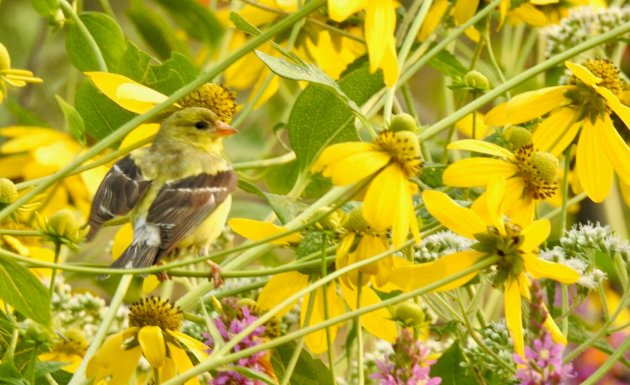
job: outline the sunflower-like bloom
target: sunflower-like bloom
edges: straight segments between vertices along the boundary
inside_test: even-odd
[[[513,222],[521,225],[531,222],[534,216],[536,202],[553,196],[558,188],[558,176],[560,172],[558,161],[552,154],[535,151],[532,144],[526,144],[519,147],[513,152],[492,143],[475,140],[463,140],[449,144],[448,148],[453,149],[473,151],[496,157],[473,157],[460,160],[450,165],[443,174],[443,180],[446,185],[461,187],[468,187],[485,186],[494,178],[498,176],[506,180],[506,193],[504,202],[505,212]]]
[[[524,343],[521,308],[521,297],[530,300],[530,281],[528,274],[535,278],[550,278],[566,284],[575,283],[579,278],[579,274],[572,269],[563,265],[547,261],[539,257],[538,252],[539,245],[545,241],[550,231],[550,223],[547,219],[520,225],[504,221],[504,211],[505,181],[496,177],[488,186],[485,195],[477,199],[470,208],[460,207],[444,193],[435,191],[425,191],[422,196],[427,209],[436,219],[453,232],[476,241],[471,250],[453,253],[432,262],[406,266],[393,270],[390,280],[402,289],[407,291],[422,287],[455,274],[470,267],[485,258],[496,256],[500,258],[496,265],[495,286],[504,286],[504,302],[507,326],[513,339],[515,352],[524,357]],[[551,333],[556,341],[567,343],[551,317],[548,314],[543,324]],[[467,275],[437,289],[439,291],[448,290],[461,286],[476,276],[478,272]]]
[[[32,72],[28,70],[16,69],[11,68],[11,59],[5,46],[0,42],[0,102],[1,104],[7,93],[7,85],[15,87],[23,87],[30,83],[35,84],[44,82],[41,78],[34,77]]]
[[[87,377],[97,383],[102,380],[109,378],[108,384],[127,384],[138,366],[138,361],[142,355],[158,373],[160,381],[168,380],[178,374],[190,369],[193,365],[187,353],[191,353],[200,361],[207,357],[206,346],[201,342],[179,331],[183,320],[183,313],[168,301],[153,296],[136,303],[130,307],[129,328],[109,337],[88,364],[86,373]],[[184,383],[199,385],[198,378],[192,378]]]
[[[322,172],[324,176],[331,178],[334,185],[348,185],[373,175],[374,177],[367,188],[363,202],[362,210],[363,216],[375,231],[383,231],[392,228],[392,240],[395,247],[399,246],[406,240],[409,233],[419,242],[419,230],[412,197],[418,191],[417,186],[407,179],[420,174],[422,163],[417,136],[412,131],[399,131],[383,130],[373,143],[359,142],[348,142],[331,145],[324,150],[312,167],[313,172]]]
[[[594,5],[599,5],[600,1],[582,0],[566,0],[544,1],[531,0],[526,2],[521,3],[513,9],[508,12],[507,16],[510,22],[515,23],[525,23],[532,26],[539,27],[547,26],[553,24],[557,24],[568,15],[571,8],[587,5],[590,3]]]
[[[337,22],[342,22],[347,19],[354,13],[365,10],[364,36],[367,44],[370,64],[370,71],[374,72],[379,68],[383,70],[384,79],[386,86],[392,86],[398,79],[400,71],[397,58],[395,33],[396,25],[396,9],[399,5],[397,1],[393,0],[328,0],[328,9],[330,18]]]
[[[588,60],[582,65],[569,62],[565,63],[572,74],[570,84],[546,88],[521,94],[496,107],[487,114],[485,123],[496,126],[526,122],[549,114],[534,130],[532,140],[536,148],[549,152],[557,156],[579,136],[577,144],[575,172],[584,191],[594,202],[601,202],[606,198],[611,188],[614,170],[623,182],[630,183],[630,149],[615,128],[610,116],[613,112],[619,117],[627,130],[630,125],[630,108],[619,100],[619,96],[625,88],[625,82],[620,78],[618,69],[609,61],[601,60]]]

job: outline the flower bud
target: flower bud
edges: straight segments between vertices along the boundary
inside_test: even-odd
[[[394,132],[406,131],[410,131],[415,133],[417,130],[417,123],[414,117],[406,113],[402,113],[394,116],[390,122],[389,129]]]
[[[49,330],[42,326],[38,324],[33,322],[28,324],[25,328],[21,330],[21,334],[25,341],[38,345],[46,345],[52,342],[53,336]]]
[[[394,319],[399,322],[401,322],[404,326],[417,328],[422,327],[426,320],[425,314],[422,308],[418,305],[412,302],[402,302],[397,305],[394,309]]]
[[[180,100],[179,103],[182,107],[203,107],[212,110],[218,117],[222,121],[226,123],[230,123],[237,109],[237,104],[235,100],[235,94],[225,87],[214,83],[206,83]]]
[[[485,91],[490,88],[490,84],[488,79],[482,73],[473,70],[468,72],[464,77],[464,81],[467,87],[480,91]]]
[[[548,183],[553,183],[557,181],[558,176],[560,172],[560,167],[558,159],[553,155],[551,153],[536,151],[532,156],[531,160],[532,164],[537,171],[542,180]]]
[[[54,213],[42,228],[47,237],[55,244],[65,244],[70,246],[74,246],[83,240],[90,228],[81,229],[79,224],[74,214],[69,209],[65,209]]]
[[[343,228],[348,231],[355,231],[359,232],[367,230],[370,226],[363,216],[361,207],[357,207],[350,212],[346,217],[342,225]]]
[[[510,126],[504,130],[504,136],[507,141],[511,144],[514,149],[517,149],[532,143],[532,137],[531,132],[527,129],[523,127],[517,126]]]
[[[6,178],[0,178],[0,205],[5,205],[10,204],[15,201],[18,197],[18,192],[16,187],[14,183],[10,180]]]

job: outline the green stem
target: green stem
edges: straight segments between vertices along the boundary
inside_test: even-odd
[[[0,235],[21,236],[19,237],[28,236],[39,236],[40,238],[44,234],[40,231],[22,230],[0,229]]]
[[[248,41],[228,57],[209,70],[204,72],[196,79],[176,91],[165,100],[143,114],[135,117],[120,127],[88,150],[62,169],[46,178],[43,182],[0,211],[0,222],[23,204],[44,191],[58,180],[63,178],[76,169],[83,163],[97,154],[111,146],[120,140],[134,128],[143,123],[155,117],[162,111],[180,99],[207,82],[213,79],[238,60],[277,34],[289,28],[307,15],[324,5],[325,0],[312,0],[295,13],[273,25],[258,36]]]
[[[236,170],[240,170],[258,168],[262,168],[289,163],[296,159],[296,155],[294,152],[290,152],[277,157],[259,160],[234,163],[232,167]]]
[[[561,285],[561,304],[562,314],[566,314],[569,308],[569,293],[567,285]],[[562,332],[564,336],[568,335],[569,329],[569,317],[564,317],[561,321]]]
[[[430,127],[419,134],[420,140],[425,140],[433,136],[460,120],[473,111],[478,109],[495,98],[531,78],[562,62],[575,56],[582,52],[630,31],[630,23],[625,23],[605,33],[597,35],[574,47],[556,55],[539,64],[532,67],[493,89],[487,93],[462,107],[452,114],[435,123]],[[401,76],[401,81],[406,81],[415,71],[410,70]],[[494,7],[498,1],[495,1],[486,7]],[[444,42],[440,42],[432,51]],[[480,15],[483,10],[476,15]]]
[[[74,374],[68,385],[77,385],[86,383],[85,373],[88,363],[96,353],[103,341],[122,303],[126,293],[134,276],[132,274],[122,275],[118,286],[107,311],[102,320],[87,350],[79,367]]]
[[[326,333],[327,353],[331,375],[331,381],[333,385],[336,385],[334,344],[332,337],[330,328],[325,328]],[[326,245],[326,235],[324,232],[322,243],[321,257],[319,262],[320,266],[321,275],[325,277],[328,273],[327,269],[329,261],[326,257],[327,253],[325,245]],[[323,298],[324,318],[326,319],[330,318],[330,305],[328,300],[328,296],[324,294]],[[326,293],[327,285],[324,285],[324,292]]]
[[[93,37],[88,29],[69,3],[65,0],[60,0],[59,3],[60,7],[65,15],[74,21],[80,32],[87,41],[88,45],[96,60],[100,71],[108,72],[108,68],[100,48]]]
[[[356,317],[379,309],[388,307],[434,290],[469,274],[485,269],[498,261],[499,257],[489,257],[457,273],[434,282],[426,286],[371,305],[354,310],[311,326],[305,327],[263,344],[231,354],[225,354],[228,350],[223,351],[215,358],[207,359],[194,367],[163,383],[162,385],[178,385],[193,377],[206,372],[218,366],[258,352],[278,346],[329,326],[350,320]],[[294,294],[266,313],[236,336],[224,347],[230,349],[251,333],[254,329],[263,324],[291,302],[302,297],[307,293],[353,270],[377,261],[404,247],[408,246],[415,241],[410,240],[397,249],[391,250],[347,266],[332,273]]]
[[[54,291],[56,275],[57,273],[57,269],[53,266],[51,273],[49,288],[49,295],[51,299]],[[54,257],[54,263],[58,265],[61,248],[61,244],[59,242],[55,242]]]
[[[578,203],[587,198],[587,195],[584,193],[580,193],[567,201],[567,207],[569,207],[573,205]],[[558,207],[550,211],[541,217],[542,218],[551,218],[559,214],[561,214],[562,210],[562,207]]]
[[[560,230],[562,235],[566,230],[567,226],[568,208],[568,201],[569,179],[570,168],[571,158],[571,150],[572,146],[570,145],[565,149],[564,154],[564,170],[562,184],[562,203],[560,212],[561,216],[561,225]]]
[[[365,382],[364,353],[363,332],[362,327],[360,320],[361,316],[360,315],[355,318],[355,322],[357,343],[357,355],[358,385],[364,385]],[[361,308],[362,283],[362,273],[358,271],[357,294],[356,308],[359,309]]]
[[[489,30],[489,27],[485,29],[484,38],[486,45],[489,59],[495,71],[501,82],[501,83],[505,83],[506,81],[505,77],[501,68],[494,54],[493,48],[491,42]],[[508,98],[510,98],[510,94],[506,89],[506,94]]]
[[[611,370],[612,366],[627,353],[630,348],[630,337],[626,337],[624,341],[614,352],[591,376],[581,383],[581,385],[594,385]]]

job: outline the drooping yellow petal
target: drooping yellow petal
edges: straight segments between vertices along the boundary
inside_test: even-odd
[[[269,222],[265,222],[246,218],[233,218],[228,221],[228,224],[233,231],[242,236],[248,239],[256,241],[262,240],[266,238],[281,234],[287,231],[286,227],[279,226]],[[298,233],[293,233],[274,240],[269,243],[279,245],[286,245],[290,243],[295,243],[300,241],[303,237]]]
[[[445,13],[448,8],[449,4],[448,0],[435,0],[432,4],[427,14],[420,30],[418,34],[418,39],[423,42],[429,35],[435,31]]]
[[[480,217],[485,218],[486,223],[491,223],[503,235],[505,235],[504,212],[505,179],[496,176],[492,178],[487,186],[485,196],[485,204],[474,205],[470,208],[477,213]],[[484,206],[487,207],[487,212],[484,213]]]
[[[594,86],[603,80],[593,74],[585,67],[583,65],[566,61],[565,64],[568,69],[581,81],[590,86]]]
[[[309,326],[318,324],[330,318],[333,318],[343,313],[343,307],[336,293],[336,287],[334,283],[326,286],[326,293],[328,308],[328,315],[326,316],[324,305],[324,288],[317,288],[314,295],[311,316],[308,322]],[[321,329],[309,334],[305,338],[305,343],[310,350],[315,354],[320,354],[327,351],[326,329]],[[300,322],[303,327],[307,325],[306,315],[312,292],[303,299],[300,315]],[[327,328],[332,342],[334,342],[339,325],[338,323]]]
[[[492,178],[498,175],[506,179],[512,176],[518,171],[515,165],[500,159],[486,158],[467,158],[458,161],[448,166],[443,175],[443,182],[447,185],[461,187],[470,187],[483,186],[489,183]]]
[[[630,129],[630,107],[622,103],[618,96],[608,89],[604,87],[596,87],[596,91],[602,96],[606,99],[607,104],[619,117],[624,123],[627,126],[625,127]]]
[[[470,139],[465,139],[450,143],[447,147],[450,150],[464,150],[468,151],[481,153],[494,156],[505,159],[510,159],[514,157],[513,153],[506,149],[493,143],[488,142],[480,140]]]
[[[453,15],[456,25],[462,25],[471,18],[475,13],[479,4],[479,0],[460,0],[455,3],[453,11]]]
[[[394,269],[390,276],[389,281],[404,291],[409,291],[418,289],[454,275],[470,267],[479,261],[484,255],[476,250],[458,252],[442,257],[435,261],[419,264],[414,264],[406,263],[402,266]],[[474,272],[451,282],[433,290],[435,292],[450,290],[461,286],[476,276],[479,272]]]
[[[372,143],[362,142],[342,142],[344,143],[339,143],[328,146],[322,151],[318,158],[311,167],[311,171],[314,173],[322,171],[329,165],[334,164],[351,156],[365,152],[373,152],[377,150]]]
[[[549,235],[551,228],[550,223],[548,219],[542,219],[533,222],[521,230],[521,234],[524,238],[523,242],[519,249],[527,253],[532,253],[538,250],[539,245],[545,241]]]
[[[174,337],[181,343],[200,361],[204,359],[208,356],[207,352],[208,346],[200,341],[181,332],[177,330],[168,330],[167,332]]]
[[[516,280],[509,280],[505,282],[504,303],[506,322],[507,328],[512,338],[514,346],[515,352],[524,358],[524,342],[522,322],[521,299],[519,286]]]
[[[288,272],[275,275],[270,279],[260,292],[257,303],[261,308],[267,310],[272,308],[287,298],[308,285],[308,276],[297,272]],[[275,315],[281,317],[289,311],[297,303],[297,299],[282,310]]]
[[[76,354],[69,354],[61,352],[54,352],[49,352],[37,355],[40,361],[47,361],[64,363],[65,365],[60,368],[66,371],[72,373],[76,372],[81,363],[82,357]]]
[[[448,195],[437,191],[425,190],[422,196],[427,209],[439,222],[452,231],[470,239],[475,239],[473,234],[485,232],[487,226],[480,217],[470,209],[458,206]]]
[[[85,74],[90,78],[97,88],[113,101],[122,107],[132,112],[139,113],[143,113],[167,99],[168,97],[156,91],[122,75],[104,72],[86,72]]]
[[[524,257],[525,265],[528,272],[536,279],[543,278],[547,278],[555,280],[562,283],[569,284],[575,283],[581,276],[576,271],[569,267],[561,264],[545,260],[535,255],[525,254]]]
[[[378,151],[371,151],[352,155],[347,158],[340,160],[336,163],[330,163],[323,172],[323,175],[331,178],[333,184],[339,186],[354,183],[363,179],[373,174],[386,165],[390,161],[391,157],[386,153]]]
[[[395,40],[392,36],[388,43],[384,54],[381,61],[377,66],[383,70],[384,83],[387,87],[391,87],[395,84],[398,79],[400,73],[400,69],[397,56],[395,44]]]
[[[161,328],[157,326],[143,326],[138,332],[138,341],[142,349],[144,357],[147,359],[152,367],[158,368],[164,365],[166,356],[166,347],[163,334]]]
[[[522,196],[524,185],[521,178],[512,178],[507,181],[506,186],[506,193],[504,199],[505,212],[512,222],[518,225],[522,228],[531,223],[535,214],[536,201],[531,196]],[[514,189],[509,185],[517,185],[522,186],[518,189]]]
[[[606,115],[602,120],[598,120],[599,124],[596,125],[598,131],[601,138],[601,143],[603,147],[603,152],[607,157],[616,172],[623,181],[630,184],[630,148],[626,142],[624,141],[615,128],[610,118]]]
[[[391,313],[384,307],[364,315],[360,316],[360,322],[362,326],[372,334],[379,338],[389,342],[394,342],[397,336],[397,330],[395,322],[392,319]],[[367,285],[361,287],[361,292],[360,307],[362,308],[382,302],[378,295]],[[357,298],[358,294],[357,290],[346,285],[342,284],[341,286],[345,301],[352,310],[357,310]]]
[[[182,373],[190,370],[193,366],[185,351],[170,343],[168,345],[170,356],[174,362],[176,369],[178,373]],[[186,385],[200,385],[198,378],[195,376],[183,383]]]
[[[540,90],[525,92],[514,97],[509,101],[502,104],[492,109],[486,116],[485,123],[492,126],[501,126],[509,124],[517,124],[529,121],[546,114],[555,108],[559,107],[565,102],[564,93],[574,86],[556,86],[544,88]]]
[[[612,181],[613,169],[608,159],[608,156],[602,153],[602,149],[606,148],[602,142],[602,133],[599,127],[592,124],[590,120],[586,120],[583,125],[582,132],[578,142],[576,154],[576,171],[582,186],[586,194],[595,202],[601,202],[607,197],[611,187]]]
[[[329,17],[333,20],[337,22],[341,22],[347,19],[351,15],[355,13],[364,8],[366,4],[366,0],[328,0],[328,9]]]
[[[575,111],[569,108],[562,108],[553,113],[540,124],[534,131],[532,135],[532,141],[535,147],[542,151],[549,152],[558,157],[564,150],[574,139],[581,126],[581,122],[574,123],[575,115]]]
[[[138,361],[142,353],[139,346],[129,349],[124,349],[123,344],[127,330],[108,337],[101,347],[87,365],[86,374],[86,378],[94,380],[94,383],[99,383],[102,379],[112,376],[108,383],[109,385],[127,385],[138,365]]]
[[[369,54],[370,70],[372,72],[376,71],[382,61],[389,44],[394,37],[394,33],[396,25],[396,17],[395,10],[397,3],[391,0],[381,0],[377,1],[369,1],[366,3],[365,26],[365,38]]]
[[[547,316],[543,322],[543,326],[550,334],[554,342],[562,344],[566,346],[567,340],[553,319],[550,315],[544,303],[542,305],[544,310],[546,310]]]

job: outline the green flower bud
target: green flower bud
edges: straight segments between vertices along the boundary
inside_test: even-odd
[[[206,83],[180,100],[179,103],[182,107],[203,107],[212,110],[218,117],[222,121],[226,123],[230,123],[237,109],[237,104],[235,100],[235,94],[225,87],[214,83]]]
[[[29,323],[27,327],[21,330],[20,333],[25,341],[32,343],[36,345],[47,345],[51,343],[53,339],[51,332],[44,327],[38,324],[33,322],[34,323]]]
[[[11,203],[15,201],[18,197],[18,191],[14,183],[10,180],[6,178],[0,178],[0,205],[6,205]]]
[[[345,216],[344,212],[340,210],[335,210],[324,217],[317,222],[317,226],[321,229],[326,230],[334,230],[338,229],[340,225],[343,221]],[[324,214],[330,211],[330,207],[322,207],[317,210],[315,216],[325,215]]]
[[[467,87],[480,91],[485,91],[490,88],[490,84],[488,79],[482,73],[473,70],[468,72],[464,77],[464,81]]]
[[[43,228],[43,231],[52,242],[56,244],[65,244],[73,247],[84,239],[90,229],[88,228],[81,229],[80,225],[75,216],[70,210],[64,209],[52,215]]]
[[[531,162],[534,167],[538,172],[538,174],[542,180],[548,183],[552,183],[556,182],[559,174],[560,170],[559,160],[553,155],[550,153],[537,151],[532,155]]]
[[[397,305],[394,309],[394,319],[399,322],[408,327],[413,327],[418,328],[422,326],[426,321],[425,313],[422,308],[418,305],[412,302],[402,302]]]
[[[406,113],[395,115],[392,119],[390,124],[389,129],[394,132],[406,131],[410,131],[415,133],[417,130],[417,123],[414,117]]]
[[[367,230],[370,226],[363,216],[361,206],[353,210],[346,216],[345,220],[342,225],[343,228],[348,231],[357,231],[359,232]]]
[[[527,129],[523,127],[517,126],[510,126],[504,130],[504,136],[507,141],[512,145],[514,149],[517,149],[532,143],[532,136],[531,132]]]

